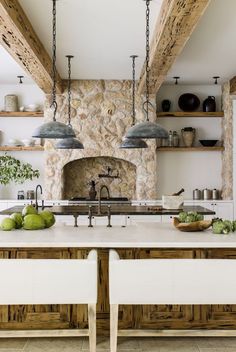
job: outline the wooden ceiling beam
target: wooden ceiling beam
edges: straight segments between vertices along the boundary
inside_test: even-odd
[[[150,47],[150,92],[154,94],[158,91],[165,79],[169,70],[181,52],[207,7],[210,1],[211,0],[163,0],[159,16],[155,28],[153,38]],[[145,89],[146,72],[145,71],[145,63],[144,65],[140,77],[138,89],[139,93],[144,93]]]
[[[17,0],[0,0],[0,43],[16,61],[32,78],[39,87],[47,94],[51,92],[52,82],[51,74],[52,60],[39,39],[24,11]],[[57,72],[57,92],[62,93],[62,80]]]
[[[230,81],[230,94],[232,95],[236,95],[236,76],[234,76]]]

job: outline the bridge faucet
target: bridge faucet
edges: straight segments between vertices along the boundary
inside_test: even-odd
[[[107,199],[111,198],[110,197],[110,192],[108,186],[104,185],[103,185],[99,188],[98,199],[98,215],[101,215],[102,214],[101,209],[101,193],[103,189],[106,189],[107,191]]]
[[[35,206],[37,211],[39,207],[38,202],[38,189],[40,189],[41,196],[43,192],[42,190],[42,187],[40,184],[36,186],[35,197]]]

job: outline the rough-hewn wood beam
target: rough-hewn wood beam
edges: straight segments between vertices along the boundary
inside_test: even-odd
[[[163,2],[154,32],[153,39],[150,46],[150,90],[153,94],[157,92],[165,79],[168,72],[176,59],[182,50],[208,5],[211,0],[163,0]],[[145,66],[144,64],[141,74],[139,84],[139,93],[143,93],[145,89],[145,81],[146,79]]]
[[[232,95],[236,95],[236,76],[234,77],[230,80],[230,94]]]
[[[34,30],[30,22],[19,3],[18,0],[0,0],[0,43],[23,68],[32,78],[41,89],[46,93],[50,93],[52,84],[51,73],[51,59]],[[61,79],[57,73],[57,89],[58,93],[62,93],[62,86]]]

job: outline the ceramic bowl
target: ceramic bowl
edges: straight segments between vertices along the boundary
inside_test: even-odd
[[[196,95],[189,93],[185,93],[179,97],[178,104],[180,109],[185,112],[191,112],[195,111],[199,108],[200,104],[200,100],[199,99]]]
[[[23,139],[22,141],[25,146],[34,146],[35,144],[35,140],[33,139],[28,138],[30,139]]]
[[[199,140],[199,142],[200,142],[202,146],[207,147],[214,147],[218,141],[219,140]]]
[[[25,107],[25,111],[31,112],[35,112],[40,110],[39,105],[35,104],[31,104]]]
[[[9,139],[8,144],[8,145],[13,146],[22,146],[23,144],[21,140],[12,138],[13,139]]]

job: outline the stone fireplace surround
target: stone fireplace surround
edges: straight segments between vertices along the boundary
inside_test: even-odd
[[[75,184],[72,177],[70,181],[64,179],[66,169],[70,163],[78,160],[91,162],[91,158],[97,158],[101,161],[104,160],[104,169],[109,166],[108,157],[112,167],[123,169],[123,177],[124,185],[118,189],[115,183],[110,185],[112,195],[119,193],[119,196],[127,196],[133,199],[156,199],[157,195],[156,145],[155,141],[148,141],[149,148],[141,150],[130,150],[118,149],[126,130],[131,126],[132,95],[131,97],[131,81],[85,81],[73,81],[72,86],[72,124],[77,136],[83,142],[85,150],[56,150],[54,147],[54,141],[47,140],[45,145],[46,153],[46,158],[45,171],[46,176],[45,189],[47,199],[67,199],[73,192]],[[67,92],[57,96],[58,106],[57,120],[63,122],[67,122]],[[136,96],[136,105],[137,121],[142,121],[144,117],[142,110],[143,97]],[[50,106],[50,96],[47,96],[45,106],[45,120],[49,122],[52,118]],[[92,179],[88,179],[81,182],[84,185]],[[83,196],[88,189],[83,191],[83,195],[76,194],[76,196]],[[127,167],[119,167],[119,163],[124,166],[126,161]],[[152,118],[155,119],[155,111],[153,110]],[[64,194],[64,185],[66,185],[66,194]],[[94,173],[97,175],[97,171],[95,167]],[[71,184],[71,191],[68,183],[69,181]],[[93,175],[84,175],[89,178]],[[121,195],[121,191],[127,193]],[[102,165],[100,161],[99,170]],[[107,183],[102,179],[102,183]],[[122,184],[122,176],[120,181]],[[73,165],[80,165],[76,163]]]

